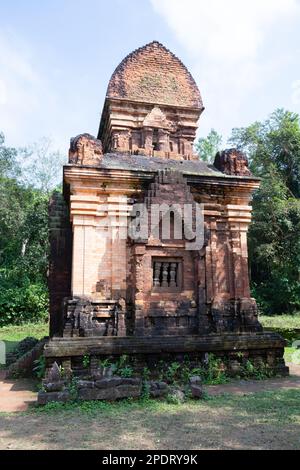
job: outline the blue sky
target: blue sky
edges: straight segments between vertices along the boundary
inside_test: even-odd
[[[114,69],[127,53],[155,39],[163,43],[187,65],[199,86],[206,109],[199,122],[199,136],[205,136],[212,127],[227,137],[232,128],[246,125],[256,120],[263,119],[277,107],[283,107],[300,113],[300,0],[135,0],[0,0],[0,130],[4,131],[8,145],[22,146],[38,140],[42,136],[52,137],[56,147],[67,152],[70,137],[82,132],[96,134],[108,81]]]

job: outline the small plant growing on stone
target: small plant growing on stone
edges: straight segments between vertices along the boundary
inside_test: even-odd
[[[117,371],[120,376],[125,378],[129,378],[132,377],[133,373],[133,368],[129,365],[122,368]]]
[[[41,379],[44,377],[46,368],[46,360],[44,356],[42,354],[38,359],[34,361],[35,367],[33,368],[33,372],[34,372],[37,378]]]
[[[272,377],[274,374],[271,369],[267,365],[263,364],[263,363],[256,366],[250,359],[248,360],[247,360],[242,369],[242,374],[243,378],[249,379],[264,380],[264,379]]]
[[[101,361],[100,359],[98,363],[99,367],[106,368],[112,367],[113,364],[112,363],[108,358],[102,360]]]
[[[149,400],[150,396],[150,386],[148,381],[147,380],[143,380],[142,384],[141,397],[142,400]]]
[[[222,360],[218,358],[216,358],[213,354],[209,354],[208,357],[208,362],[207,366],[203,369],[203,378],[205,383],[208,384],[215,385],[225,383],[229,380],[224,369]]]
[[[254,365],[253,364],[250,360],[247,360],[245,366],[244,365],[244,369],[246,373],[246,374],[251,375],[254,373],[255,369]]]
[[[90,357],[88,355],[84,355],[83,358],[82,363],[84,368],[88,368],[90,364]]]
[[[181,367],[181,365],[177,362],[172,362],[170,366],[168,368],[166,372],[166,376],[167,380],[171,383],[176,382],[176,378],[178,378],[179,371]]]
[[[77,379],[76,377],[72,377],[72,378],[68,385],[67,390],[68,390],[70,395],[70,399],[74,401],[77,400],[78,396],[78,388]]]
[[[145,381],[149,380],[150,376],[151,376],[151,372],[149,368],[148,367],[144,367],[143,370],[142,375],[142,379]]]
[[[128,356],[126,355],[122,355],[119,359],[117,363],[115,364],[116,372],[116,373],[122,377],[127,378],[132,377],[133,373],[133,367],[130,365]]]

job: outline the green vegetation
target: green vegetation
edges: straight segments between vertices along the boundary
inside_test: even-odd
[[[168,364],[162,361],[158,364],[159,379],[165,381],[170,384],[187,384],[191,376],[200,376],[204,384],[215,385],[225,383],[229,380],[224,370],[223,364],[221,359],[216,358],[213,354],[209,354],[205,365],[196,367],[191,364],[187,357],[183,363],[175,362]]]
[[[222,142],[222,136],[217,133],[213,128],[211,130],[206,138],[200,138],[196,144],[195,147],[201,159],[202,160],[208,163],[213,164],[217,151],[221,150]]]
[[[250,167],[254,175],[261,178],[261,188],[253,196],[253,221],[249,233],[249,254],[252,292],[263,314],[273,315],[280,314],[294,314],[300,310],[300,122],[298,114],[279,109],[275,111],[268,119],[262,122],[256,122],[245,128],[233,129],[229,144],[246,152],[249,158]],[[46,277],[48,258],[47,210],[49,194],[58,184],[57,180],[62,164],[62,158],[60,154],[51,150],[50,142],[45,139],[25,149],[8,148],[5,144],[4,135],[0,133],[0,326],[45,320],[47,316],[48,306],[48,296]],[[210,163],[222,144],[222,138],[213,128],[206,139],[201,138],[196,145],[200,157]]]
[[[268,315],[285,314],[293,314],[300,310],[300,122],[299,115],[279,108],[265,122],[256,122],[245,128],[234,128],[228,144],[232,147],[236,147],[247,154],[251,170],[254,175],[261,178],[261,187],[253,196],[253,222],[249,231],[249,258],[250,262],[252,294],[257,299],[261,312]],[[206,139],[200,139],[197,147],[200,156],[206,160],[210,160],[218,145],[219,137],[217,133],[210,133]],[[203,148],[208,149],[209,159],[203,152]]]
[[[300,424],[300,412],[299,408],[300,390],[281,390],[275,391],[261,392],[244,396],[230,395],[225,395],[210,397],[207,396],[205,400],[189,400],[183,404],[175,403],[168,403],[167,400],[142,399],[130,399],[114,402],[97,401],[60,403],[54,402],[38,408],[32,408],[25,414],[53,414],[76,415],[80,413],[102,417],[109,416],[120,416],[140,410],[152,413],[154,417],[166,413],[171,414],[191,411],[196,412],[202,409],[215,410],[221,408],[234,410],[234,413],[242,414],[245,418],[251,416],[259,423],[264,423],[267,421],[274,423],[280,422],[281,424],[294,423]]]
[[[46,360],[44,355],[41,355],[38,359],[34,361],[34,366],[33,371],[37,378],[41,379],[44,377],[46,368]]]
[[[42,322],[37,323],[27,323],[20,325],[13,325],[0,327],[0,340],[3,340],[11,342],[18,342],[25,338],[29,336],[39,339],[49,335],[49,327],[48,323]]]
[[[62,159],[57,152],[51,152],[50,142],[45,139],[26,149],[17,149],[5,147],[4,135],[0,132],[0,276],[0,326],[46,320],[48,313],[48,294],[46,282],[46,276],[48,264],[48,202],[50,191],[54,188]]]
[[[292,316],[291,315],[271,316],[260,316],[259,318],[262,324],[267,331],[269,329],[274,330],[283,336],[287,341],[288,345],[285,349],[285,353],[284,357],[286,362],[293,362],[299,365],[300,361],[300,350],[292,346],[295,341],[300,341],[300,315],[299,313]]]
[[[259,320],[265,329],[266,328],[291,329],[300,329],[300,313],[293,315],[283,315],[269,316],[261,315],[259,316]]]
[[[300,390],[281,390],[247,395],[224,395],[201,400],[189,400],[180,404],[171,404],[164,400],[125,400],[112,403],[98,401],[69,403],[65,404],[55,403],[38,408],[34,407],[25,412],[8,414],[0,413],[0,428],[6,431],[2,433],[2,448],[10,447],[30,450],[51,448],[58,449],[87,449],[99,451],[99,449],[178,449],[249,449],[254,450],[299,449],[300,401]],[[35,438],[38,430],[40,438]]]
[[[123,377],[141,376],[143,381],[143,398],[149,397],[149,386],[148,381],[153,379],[165,382],[170,385],[182,388],[187,386],[191,377],[198,376],[201,378],[201,382],[206,385],[217,385],[229,382],[231,376],[229,367],[226,359],[216,358],[211,352],[207,357],[205,362],[199,361],[199,365],[196,366],[186,357],[183,362],[169,362],[163,359],[153,366],[151,370],[145,366],[141,374],[141,372],[135,358],[125,355],[121,356],[117,361],[113,362],[107,359],[99,362],[99,366],[103,368],[110,368],[113,374]],[[274,372],[265,363],[255,364],[240,352],[239,358],[240,366],[240,370],[238,378],[260,380],[274,376]],[[88,368],[90,361],[89,356],[83,356],[83,367]]]

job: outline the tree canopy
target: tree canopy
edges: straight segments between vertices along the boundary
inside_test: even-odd
[[[267,313],[290,313],[300,310],[300,124],[299,115],[279,108],[265,122],[257,122],[245,128],[233,129],[229,143],[246,152],[248,156],[251,170],[254,175],[262,178],[260,189],[253,195],[253,221],[249,233],[249,253],[253,293],[257,298],[263,310]]]
[[[213,129],[211,130],[206,138],[199,138],[199,139],[195,146],[196,150],[199,155],[200,159],[208,163],[213,164],[216,153],[221,149],[222,143],[222,136]]]
[[[49,192],[54,188],[55,178],[46,178],[51,165],[51,174],[60,173],[62,157],[55,152],[51,154],[48,147],[45,154],[45,147],[40,147],[37,143],[34,147],[35,155],[32,148],[27,149],[26,164],[24,166],[24,149],[19,150],[5,146],[4,134],[0,134],[0,313],[0,324],[11,323],[19,323],[26,320],[33,320],[39,318],[47,318],[48,295],[46,281],[48,262],[48,200]],[[36,159],[41,153],[49,157],[42,160],[37,166]]]

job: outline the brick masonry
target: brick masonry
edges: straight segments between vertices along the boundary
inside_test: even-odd
[[[184,354],[203,353],[210,343],[209,351],[235,359],[241,342],[244,352],[251,351],[251,356],[271,364],[275,363],[284,370],[282,339],[264,334],[257,317],[257,306],[250,294],[248,270],[247,232],[251,219],[251,196],[260,184],[250,173],[246,156],[233,149],[217,154],[215,167],[205,165],[192,152],[198,119],[203,109],[200,93],[189,72],[175,56],[156,41],[129,55],[116,70],[110,82],[101,120],[98,140],[85,133],[71,140],[69,163],[64,169],[64,197],[56,193],[50,203],[50,261],[49,274],[51,333],[62,336],[59,342],[50,341],[47,351],[47,364],[59,357],[64,370],[75,369],[80,356],[91,355],[97,361],[100,356],[126,354],[127,340],[137,340],[131,354],[150,356],[153,344],[165,344],[168,355]],[[133,219],[134,203],[145,203],[150,218],[153,204],[177,205],[180,211],[186,203],[193,207],[193,225],[195,225],[196,203],[202,205],[204,220],[204,245],[200,248],[186,250],[186,240],[177,240],[173,230],[176,213],[171,220],[171,235],[166,241],[159,232],[154,236],[150,233],[138,240],[127,237],[127,226]],[[61,305],[67,296],[65,312]],[[225,338],[230,333],[230,342]]]

